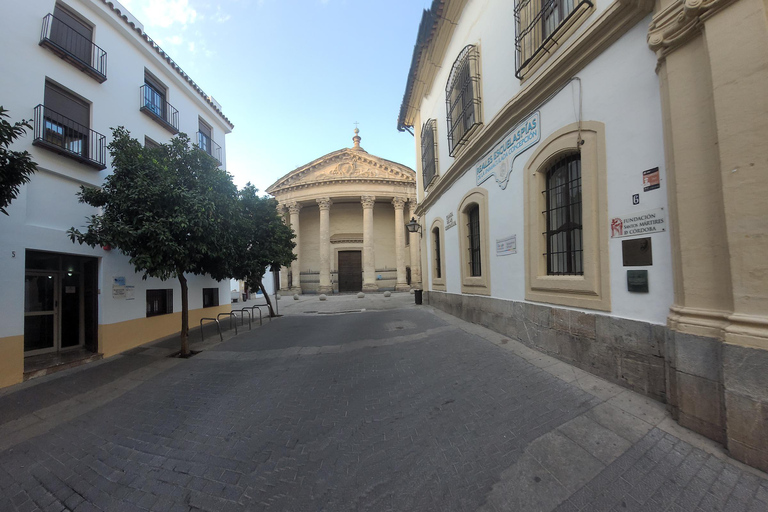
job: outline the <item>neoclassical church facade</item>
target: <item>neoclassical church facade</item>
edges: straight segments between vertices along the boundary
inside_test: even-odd
[[[416,208],[416,173],[406,166],[369,154],[360,145],[359,131],[355,128],[354,145],[328,154],[296,169],[276,181],[265,191],[277,198],[282,216],[296,234],[294,251],[297,256],[291,267],[281,269],[280,290],[293,293],[342,293],[346,292],[405,291],[421,285],[419,233],[410,233],[404,228]]]

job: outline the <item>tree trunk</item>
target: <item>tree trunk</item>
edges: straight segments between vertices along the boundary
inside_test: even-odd
[[[180,357],[187,357],[190,355],[188,335],[189,329],[188,293],[188,288],[187,281],[182,272],[178,276],[181,287],[182,318],[181,335],[180,342],[181,340],[181,346]]]
[[[269,309],[270,317],[274,317],[276,316],[274,312],[272,304],[268,294],[265,289],[263,284],[263,280],[259,280],[258,283],[259,287],[263,294]]]

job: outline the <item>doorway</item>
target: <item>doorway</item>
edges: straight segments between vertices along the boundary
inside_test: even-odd
[[[98,299],[98,259],[63,254],[34,251],[26,251],[26,259],[24,309],[24,355],[29,356],[59,352],[74,349],[83,348],[93,351],[97,351]]]
[[[357,292],[362,290],[362,251],[338,251],[338,270],[339,292]]]

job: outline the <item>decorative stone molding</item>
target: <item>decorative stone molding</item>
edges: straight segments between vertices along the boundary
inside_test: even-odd
[[[375,206],[374,205],[376,199],[375,196],[361,196],[361,202],[364,210],[365,209],[371,209]]]
[[[396,197],[392,199],[392,205],[393,203],[395,209],[398,210],[403,210],[404,207],[406,202],[406,198]]]
[[[324,198],[317,198],[316,201],[318,203],[320,210],[326,210],[324,211],[330,210],[331,204],[332,206],[332,202],[331,198],[327,197],[322,197]]]
[[[649,27],[647,39],[649,47],[656,53],[660,60],[671,52],[699,34],[702,27],[702,17],[712,14],[733,2],[735,0],[679,0],[655,15]]]
[[[298,202],[292,201],[293,202],[289,202],[285,203],[285,205],[289,211],[291,215],[298,215],[302,207]]]

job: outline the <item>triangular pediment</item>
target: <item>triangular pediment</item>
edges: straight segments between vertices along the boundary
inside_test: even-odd
[[[349,149],[343,149],[318,159],[289,173],[267,188],[267,192],[274,195],[276,192],[298,186],[321,185],[326,182],[350,181],[412,183],[416,182],[415,173],[412,169],[397,163],[371,155],[364,151]]]

